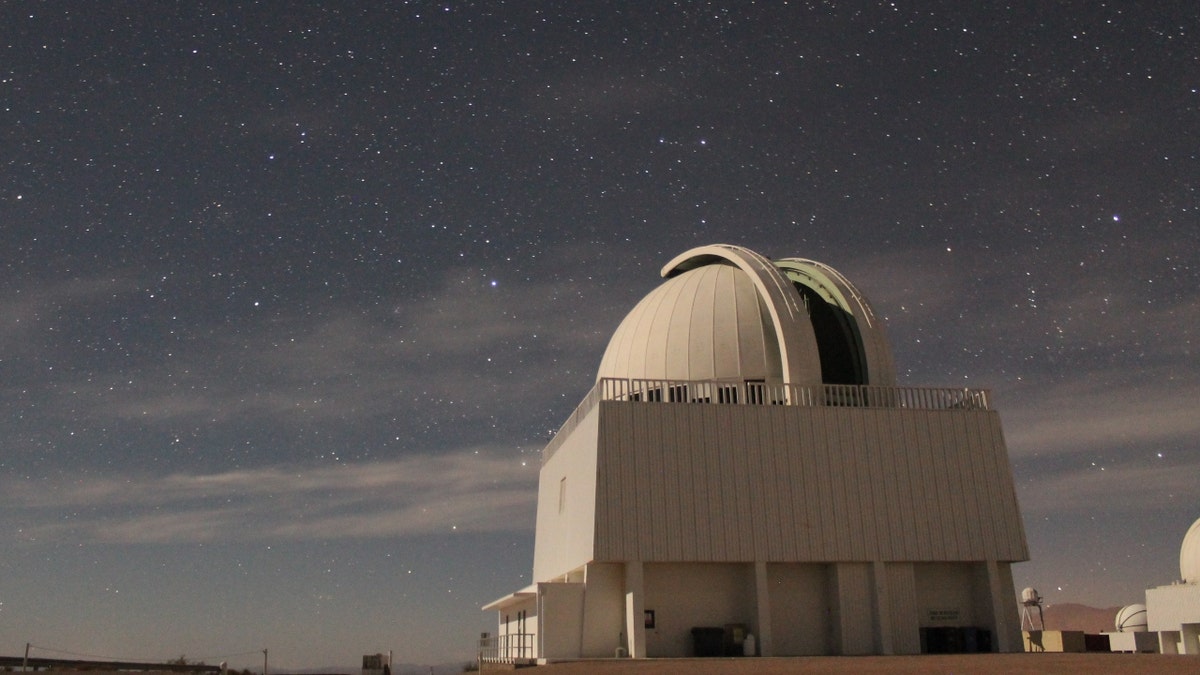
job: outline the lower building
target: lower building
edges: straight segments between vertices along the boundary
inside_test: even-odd
[[[1146,603],[1148,630],[1159,632],[1161,653],[1200,655],[1200,518],[1191,525],[1183,540],[1180,555],[1181,580],[1173,584],[1146,590]]]

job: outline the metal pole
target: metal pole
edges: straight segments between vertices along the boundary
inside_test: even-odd
[[[263,649],[264,659],[263,675],[268,675],[268,649]]]
[[[28,657],[31,644],[27,642],[25,647],[25,651],[23,660],[22,665],[22,672],[25,672],[27,668]]]

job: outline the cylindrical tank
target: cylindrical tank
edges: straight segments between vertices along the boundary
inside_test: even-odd
[[[1021,595],[1021,600],[1024,605],[1036,605],[1040,603],[1041,599],[1036,589],[1028,587],[1023,589]]]

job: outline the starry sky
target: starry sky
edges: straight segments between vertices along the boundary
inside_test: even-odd
[[[190,658],[258,668],[267,647],[273,669],[357,665],[362,654],[394,649],[397,662],[464,662],[494,619],[479,606],[530,583],[539,450],[588,390],[609,336],[674,254],[720,242],[827,262],[851,278],[886,319],[902,385],[989,387],[1004,422],[1033,560],[1015,567],[1017,588],[1035,585],[1049,601],[1111,606],[1143,601],[1142,589],[1177,579],[1179,542],[1200,511],[1200,334],[1200,22],[1194,2],[728,2],[109,2],[3,3],[0,14],[0,654],[54,657]]]

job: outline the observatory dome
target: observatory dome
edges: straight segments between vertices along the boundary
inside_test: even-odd
[[[1138,603],[1125,606],[1120,609],[1115,617],[1114,626],[1117,632],[1144,632],[1148,630],[1148,626],[1147,609],[1145,604]]]
[[[643,298],[623,320],[608,344],[596,377],[621,378],[760,381],[806,385],[847,384],[895,385],[892,355],[881,325],[864,297],[840,273],[818,262],[791,258],[773,261],[743,247],[716,245],[692,249],[671,260],[660,272],[666,281]]]
[[[1182,541],[1180,556],[1180,569],[1181,577],[1186,583],[1200,584],[1200,519],[1197,519],[1190,527]]]
[[[620,325],[611,340],[602,361],[600,376],[690,380],[727,378],[782,381],[780,353],[772,320],[747,274],[736,267],[725,265],[710,265],[691,270],[665,282],[640,301]]]

